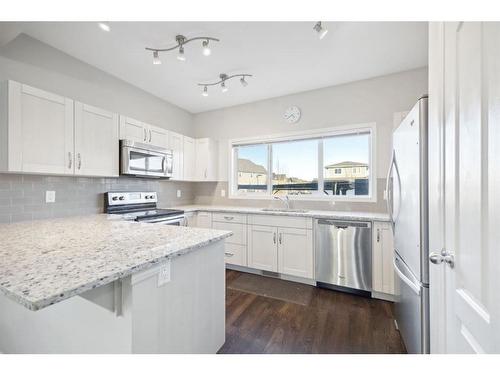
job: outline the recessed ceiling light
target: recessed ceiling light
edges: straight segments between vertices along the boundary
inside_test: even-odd
[[[99,27],[104,31],[109,32],[111,29],[109,25],[109,24],[103,22],[99,22],[101,23],[98,23]]]

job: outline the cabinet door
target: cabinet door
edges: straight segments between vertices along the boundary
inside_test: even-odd
[[[9,171],[66,174],[73,174],[74,170],[73,113],[73,100],[35,88],[15,82],[9,80],[8,89],[8,117]]]
[[[195,140],[196,148],[196,160],[195,181],[208,181],[208,170],[209,160],[210,156],[208,150],[208,138],[204,138]]]
[[[184,175],[183,170],[183,160],[184,156],[183,151],[183,137],[181,134],[170,132],[169,137],[169,148],[173,151],[173,156],[172,179],[178,180],[182,180]]]
[[[119,167],[118,163],[119,155],[119,143],[118,138],[119,128],[118,115],[80,102],[75,102],[75,174],[81,175],[104,176],[119,176]]]
[[[272,227],[253,225],[248,225],[248,266],[256,269],[276,272],[278,271],[277,236],[278,231],[276,227]]]
[[[225,242],[225,263],[230,264],[247,267],[247,249],[246,245],[241,245],[229,243]]]
[[[388,223],[375,222],[373,228],[373,266],[373,290],[379,292],[387,294],[394,294],[394,286],[393,247],[393,239],[392,230],[390,224]]]
[[[313,248],[312,231],[308,229],[286,228],[278,228],[278,272],[289,275],[307,278],[313,278]]]
[[[184,152],[183,170],[184,180],[190,181],[194,180],[195,176],[195,140],[192,138],[184,136],[183,139],[183,154]]]
[[[212,214],[209,212],[198,212],[196,222],[196,227],[203,228],[212,228]]]
[[[168,148],[168,140],[169,142],[168,135],[168,130],[155,126],[152,125],[148,125],[147,133],[148,137],[148,143],[152,144],[152,145],[164,148]]]
[[[145,124],[140,121],[124,116],[120,116],[120,131],[119,135],[120,139],[125,139],[138,142],[145,143],[148,141],[148,132],[145,126]]]

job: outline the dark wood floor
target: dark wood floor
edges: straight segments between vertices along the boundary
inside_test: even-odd
[[[218,353],[404,353],[405,349],[398,332],[394,327],[392,303],[314,287],[282,280],[226,270],[226,343]]]

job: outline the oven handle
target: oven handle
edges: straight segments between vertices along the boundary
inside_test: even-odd
[[[184,221],[185,216],[175,216],[177,217],[167,218],[158,218],[147,220],[142,220],[138,222],[145,223],[161,223],[166,224],[179,222],[182,225]]]

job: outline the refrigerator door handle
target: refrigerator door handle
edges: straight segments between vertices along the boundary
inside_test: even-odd
[[[386,180],[386,195],[387,193],[386,200],[387,208],[391,225],[394,232],[394,226],[395,224],[393,214],[393,194],[391,180],[392,174],[395,158],[395,151],[393,150],[391,157],[390,165],[389,168]]]
[[[407,268],[403,263],[398,257],[396,254],[393,259],[394,268],[397,274],[403,282],[409,286],[419,297],[421,293],[421,289],[420,284],[419,284],[413,281],[407,276],[405,274],[400,268],[400,264],[403,267]],[[408,272],[412,272],[409,269],[408,270]]]

